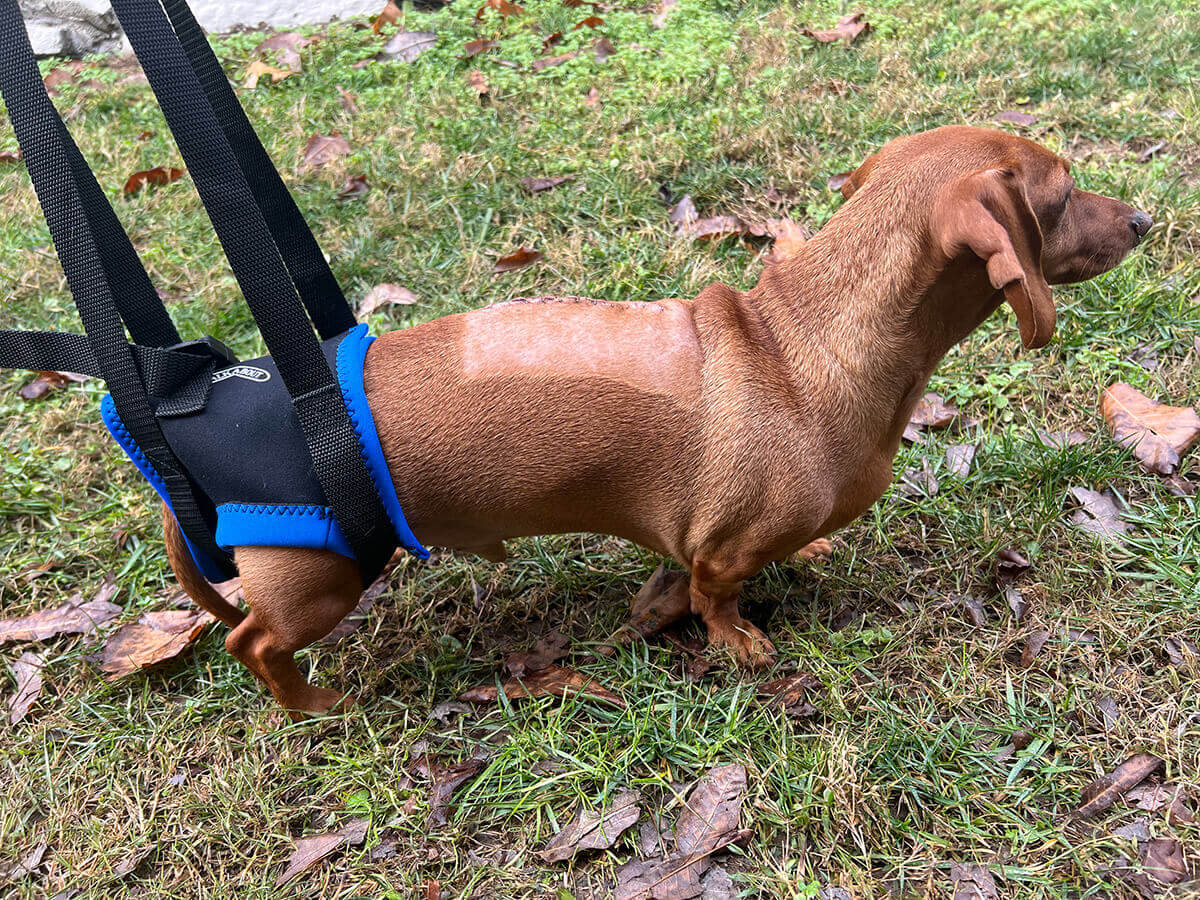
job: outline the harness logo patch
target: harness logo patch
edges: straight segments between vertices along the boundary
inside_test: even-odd
[[[246,365],[235,365],[216,372],[213,377],[213,384],[235,377],[254,382],[265,382],[270,380],[271,376],[270,372],[257,367]]]

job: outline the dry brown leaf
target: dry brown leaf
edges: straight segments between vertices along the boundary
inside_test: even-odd
[[[953,900],[996,900],[999,896],[994,879],[987,867],[979,865],[955,863],[951,866],[950,875],[953,886]]]
[[[915,426],[936,429],[948,427],[957,421],[961,415],[959,409],[951,404],[947,404],[942,396],[936,393],[930,392],[924,395],[916,404],[910,416],[910,424]]]
[[[853,171],[845,171],[832,175],[828,180],[827,185],[830,190],[835,191],[840,191],[847,181],[852,175]]]
[[[57,88],[61,85],[75,82],[76,76],[79,70],[79,66],[77,63],[72,72],[65,68],[54,69],[44,76],[43,81],[47,94],[52,97],[58,94]]]
[[[572,30],[578,30],[583,27],[596,28],[604,23],[604,19],[598,16],[593,15],[581,20],[574,25]]]
[[[1081,804],[1074,814],[1080,818],[1088,818],[1104,811],[1131,789],[1159,770],[1164,766],[1164,760],[1150,753],[1139,753],[1126,760],[1111,773],[1100,778],[1083,788],[1081,795]]]
[[[331,854],[344,845],[355,846],[364,840],[369,827],[369,819],[355,819],[337,831],[322,835],[301,838],[295,841],[295,848],[284,871],[276,878],[275,887],[281,887]]]
[[[969,474],[971,465],[978,447],[973,444],[955,444],[948,447],[946,451],[946,460],[948,470],[959,479],[965,479]]]
[[[274,54],[276,61],[287,70],[298,74],[303,67],[300,52],[314,42],[296,32],[281,32],[272,35],[263,41],[255,48],[254,53],[259,54]]]
[[[139,848],[129,852],[121,859],[113,869],[112,876],[117,879],[121,879],[135,870],[155,849],[153,846]]]
[[[464,46],[464,57],[470,58],[488,50],[496,49],[500,46],[499,43],[493,40],[485,40],[481,39],[466,42]]]
[[[337,89],[339,93],[339,102],[343,109],[351,116],[357,116],[358,110],[355,95],[349,92],[338,84]]]
[[[1034,125],[1038,121],[1036,116],[1026,112],[1013,110],[1007,110],[999,113],[994,117],[994,121],[1001,123],[1008,123],[1020,126],[1027,127]]]
[[[339,192],[337,196],[339,200],[346,201],[354,199],[358,199],[367,195],[371,189],[365,174],[357,174],[359,175],[348,176],[342,188]]]
[[[534,71],[540,71],[560,65],[578,56],[581,52],[580,50],[574,50],[563,54],[555,56],[538,58],[532,62],[531,67]]]
[[[649,897],[655,900],[673,900],[696,897],[702,893],[700,878],[711,864],[712,856],[717,850],[748,837],[751,832],[738,830],[742,800],[746,787],[746,772],[744,766],[733,764],[709,770],[689,795],[675,828],[676,850],[664,860],[634,860],[618,869],[614,900],[631,900]]]
[[[541,251],[526,247],[522,247],[513,253],[498,259],[493,267],[493,273],[502,273],[525,268],[543,259],[544,255]]]
[[[746,236],[753,233],[752,227],[735,216],[725,215],[696,219],[686,226],[682,226],[677,233],[688,236],[694,241],[719,241],[732,236]]]
[[[203,610],[168,610],[143,614],[138,622],[121,627],[106,641],[101,658],[101,669],[112,680],[175,658],[185,651],[215,619]]]
[[[1105,390],[1101,402],[1102,414],[1113,438],[1121,445],[1129,448],[1146,469],[1161,475],[1169,476],[1175,473],[1182,455],[1200,436],[1200,417],[1192,407],[1173,407],[1155,402],[1126,383],[1116,383]]]
[[[791,718],[804,718],[812,716],[818,711],[809,699],[809,692],[819,689],[823,686],[819,679],[809,673],[804,672],[795,674],[760,685],[757,690],[759,696],[768,698],[770,704],[778,706]]]
[[[1011,583],[1031,567],[1030,561],[1022,554],[1014,548],[1003,548],[996,554],[997,581],[1002,585]]]
[[[109,602],[115,591],[115,585],[112,591],[102,590],[96,599],[84,603],[78,594],[59,607],[51,610],[42,610],[25,617],[0,621],[0,643],[15,641],[40,641],[63,634],[89,633],[122,613],[121,607]]]
[[[488,0],[483,5],[479,7],[475,16],[476,21],[480,20],[488,9],[495,10],[503,18],[524,14],[524,8],[518,4],[507,0]]]
[[[847,45],[852,43],[863,34],[870,31],[871,27],[864,17],[865,13],[859,12],[843,16],[832,29],[819,30],[801,29],[801,34],[823,43],[828,43],[840,40]]]
[[[571,175],[566,176],[548,177],[527,177],[519,180],[519,184],[526,190],[531,193],[536,193],[548,190],[573,180],[575,176]]]
[[[1143,866],[1150,877],[1164,884],[1175,884],[1187,880],[1190,876],[1182,845],[1178,840],[1167,838],[1154,838],[1142,844],[1139,850]]]
[[[16,725],[24,718],[40,694],[43,685],[42,670],[46,662],[41,655],[31,651],[26,651],[11,666],[14,679],[16,683],[16,689],[8,704],[10,725]]]
[[[1048,432],[1039,429],[1036,433],[1041,443],[1049,449],[1060,450],[1086,443],[1089,438],[1085,433],[1075,430],[1064,432]]]
[[[26,400],[33,400],[41,398],[71,382],[83,382],[87,380],[86,376],[74,373],[54,371],[38,371],[35,378],[18,389],[18,396]]]
[[[445,765],[427,753],[415,759],[413,765],[417,772],[431,780],[429,824],[433,826],[445,825],[448,821],[449,802],[457,789],[481,771],[484,765],[484,760],[479,758],[471,758],[458,763]]]
[[[658,7],[658,11],[651,20],[655,28],[661,28],[665,26],[668,17],[677,4],[678,0],[660,0]]]
[[[256,88],[259,82],[264,76],[269,77],[272,83],[277,83],[296,74],[296,71],[289,69],[283,69],[269,64],[261,60],[254,60],[248,65],[244,76],[243,85],[246,89],[252,90]]]
[[[359,307],[359,316],[366,316],[385,306],[398,305],[412,305],[419,302],[419,298],[409,289],[401,285],[393,283],[382,283],[370,289],[364,297]]]
[[[690,194],[685,194],[682,198],[668,209],[668,221],[677,227],[677,234],[684,234],[698,218],[698,213]]]
[[[773,264],[798,254],[804,247],[811,235],[808,229],[790,218],[769,219],[766,225],[768,234],[774,239],[771,250],[764,262],[768,264]]]
[[[372,26],[372,30],[375,34],[379,34],[385,25],[393,25],[402,17],[402,9],[392,0],[387,0],[386,5],[374,21]]]
[[[49,845],[43,842],[36,845],[20,859],[7,866],[0,865],[0,884],[10,881],[16,881],[34,873],[40,867]]]
[[[479,69],[472,69],[467,74],[467,84],[482,98],[489,94],[490,89],[485,77]]]
[[[500,689],[508,699],[513,700],[551,696],[560,697],[570,694],[580,694],[586,697],[621,707],[625,705],[622,700],[594,679],[576,671],[555,665],[551,665],[543,670],[529,674],[522,678],[513,678],[505,682]],[[489,703],[497,700],[499,693],[496,685],[479,685],[459,696],[461,700],[478,703]]]
[[[1179,669],[1187,669],[1191,661],[1200,660],[1200,648],[1196,644],[1181,636],[1169,638],[1164,642],[1164,649],[1172,666]]]
[[[532,651],[510,654],[506,660],[505,665],[510,674],[519,678],[531,673],[543,671],[570,652],[570,638],[558,631],[553,631],[539,640]]]
[[[1168,146],[1166,141],[1157,141],[1139,152],[1137,158],[1137,163],[1146,163],[1150,161]]]
[[[637,791],[623,790],[607,806],[598,811],[579,811],[573,821],[558,832],[538,854],[544,860],[551,863],[565,861],[583,850],[604,849],[611,848],[622,834],[640,819],[642,797]]]
[[[1115,495],[1108,490],[1102,493],[1081,487],[1074,487],[1069,490],[1082,507],[1072,514],[1069,521],[1077,527],[1104,540],[1120,543],[1124,534],[1128,533],[1129,527],[1121,517],[1121,510],[1116,501]]]
[[[596,62],[603,62],[613,55],[617,52],[617,48],[608,37],[601,37],[593,46],[593,56]]]
[[[921,469],[909,468],[902,473],[899,483],[899,488],[905,495],[916,498],[937,496],[940,488],[940,484],[928,460],[922,459]]]
[[[585,97],[585,106],[589,108],[597,108],[600,104],[600,95],[598,89],[594,86],[592,86]]]
[[[312,171],[328,165],[351,153],[352,149],[348,141],[336,132],[330,135],[313,135],[306,143],[300,168],[304,171]]]
[[[374,58],[377,61],[393,61],[412,62],[425,52],[435,47],[437,38],[436,33],[419,31],[417,32],[399,32],[388,41]]]
[[[1021,665],[1025,668],[1029,668],[1039,655],[1050,637],[1050,632],[1045,630],[1039,630],[1029,635],[1021,656]]]
[[[123,188],[123,196],[130,196],[137,193],[147,185],[164,185],[178,180],[186,171],[182,168],[159,166],[154,168],[133,173],[127,180]]]
[[[18,149],[15,151],[4,151],[0,152],[0,165],[4,165],[15,164],[23,160],[22,150]]]

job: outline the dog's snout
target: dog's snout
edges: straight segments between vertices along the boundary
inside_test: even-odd
[[[1139,242],[1148,232],[1153,224],[1152,218],[1145,212],[1140,210],[1134,212],[1130,220],[1130,226]]]

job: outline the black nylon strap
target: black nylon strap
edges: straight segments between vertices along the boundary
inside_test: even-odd
[[[334,376],[326,362],[287,269],[234,152],[165,13],[158,0],[115,0],[113,7],[149,79],[245,297],[295,406],[325,498],[368,580],[380,571],[395,548],[394,533],[361,455],[361,449]]]
[[[220,64],[186,2],[182,0],[164,0],[163,4],[176,34],[242,170],[304,305],[323,340],[354,328],[356,319],[315,238],[239,103]]]
[[[81,318],[99,371],[104,376],[121,420],[166,483],[176,517],[188,538],[230,575],[234,572],[231,556],[217,547],[213,538],[214,511],[203,506],[167,444],[150,405],[120,317],[106,267],[85,208],[72,160],[78,152],[66,129],[46,93],[16,0],[0,0],[0,45],[3,49],[0,89]]]

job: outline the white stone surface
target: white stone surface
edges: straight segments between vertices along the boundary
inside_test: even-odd
[[[124,40],[108,0],[19,0],[35,52],[39,56],[57,55],[74,56],[115,51],[122,48]],[[191,0],[192,10],[203,27],[209,32],[224,32],[239,26],[264,25],[282,27],[326,22],[334,18],[378,14],[387,0],[306,0]]]

